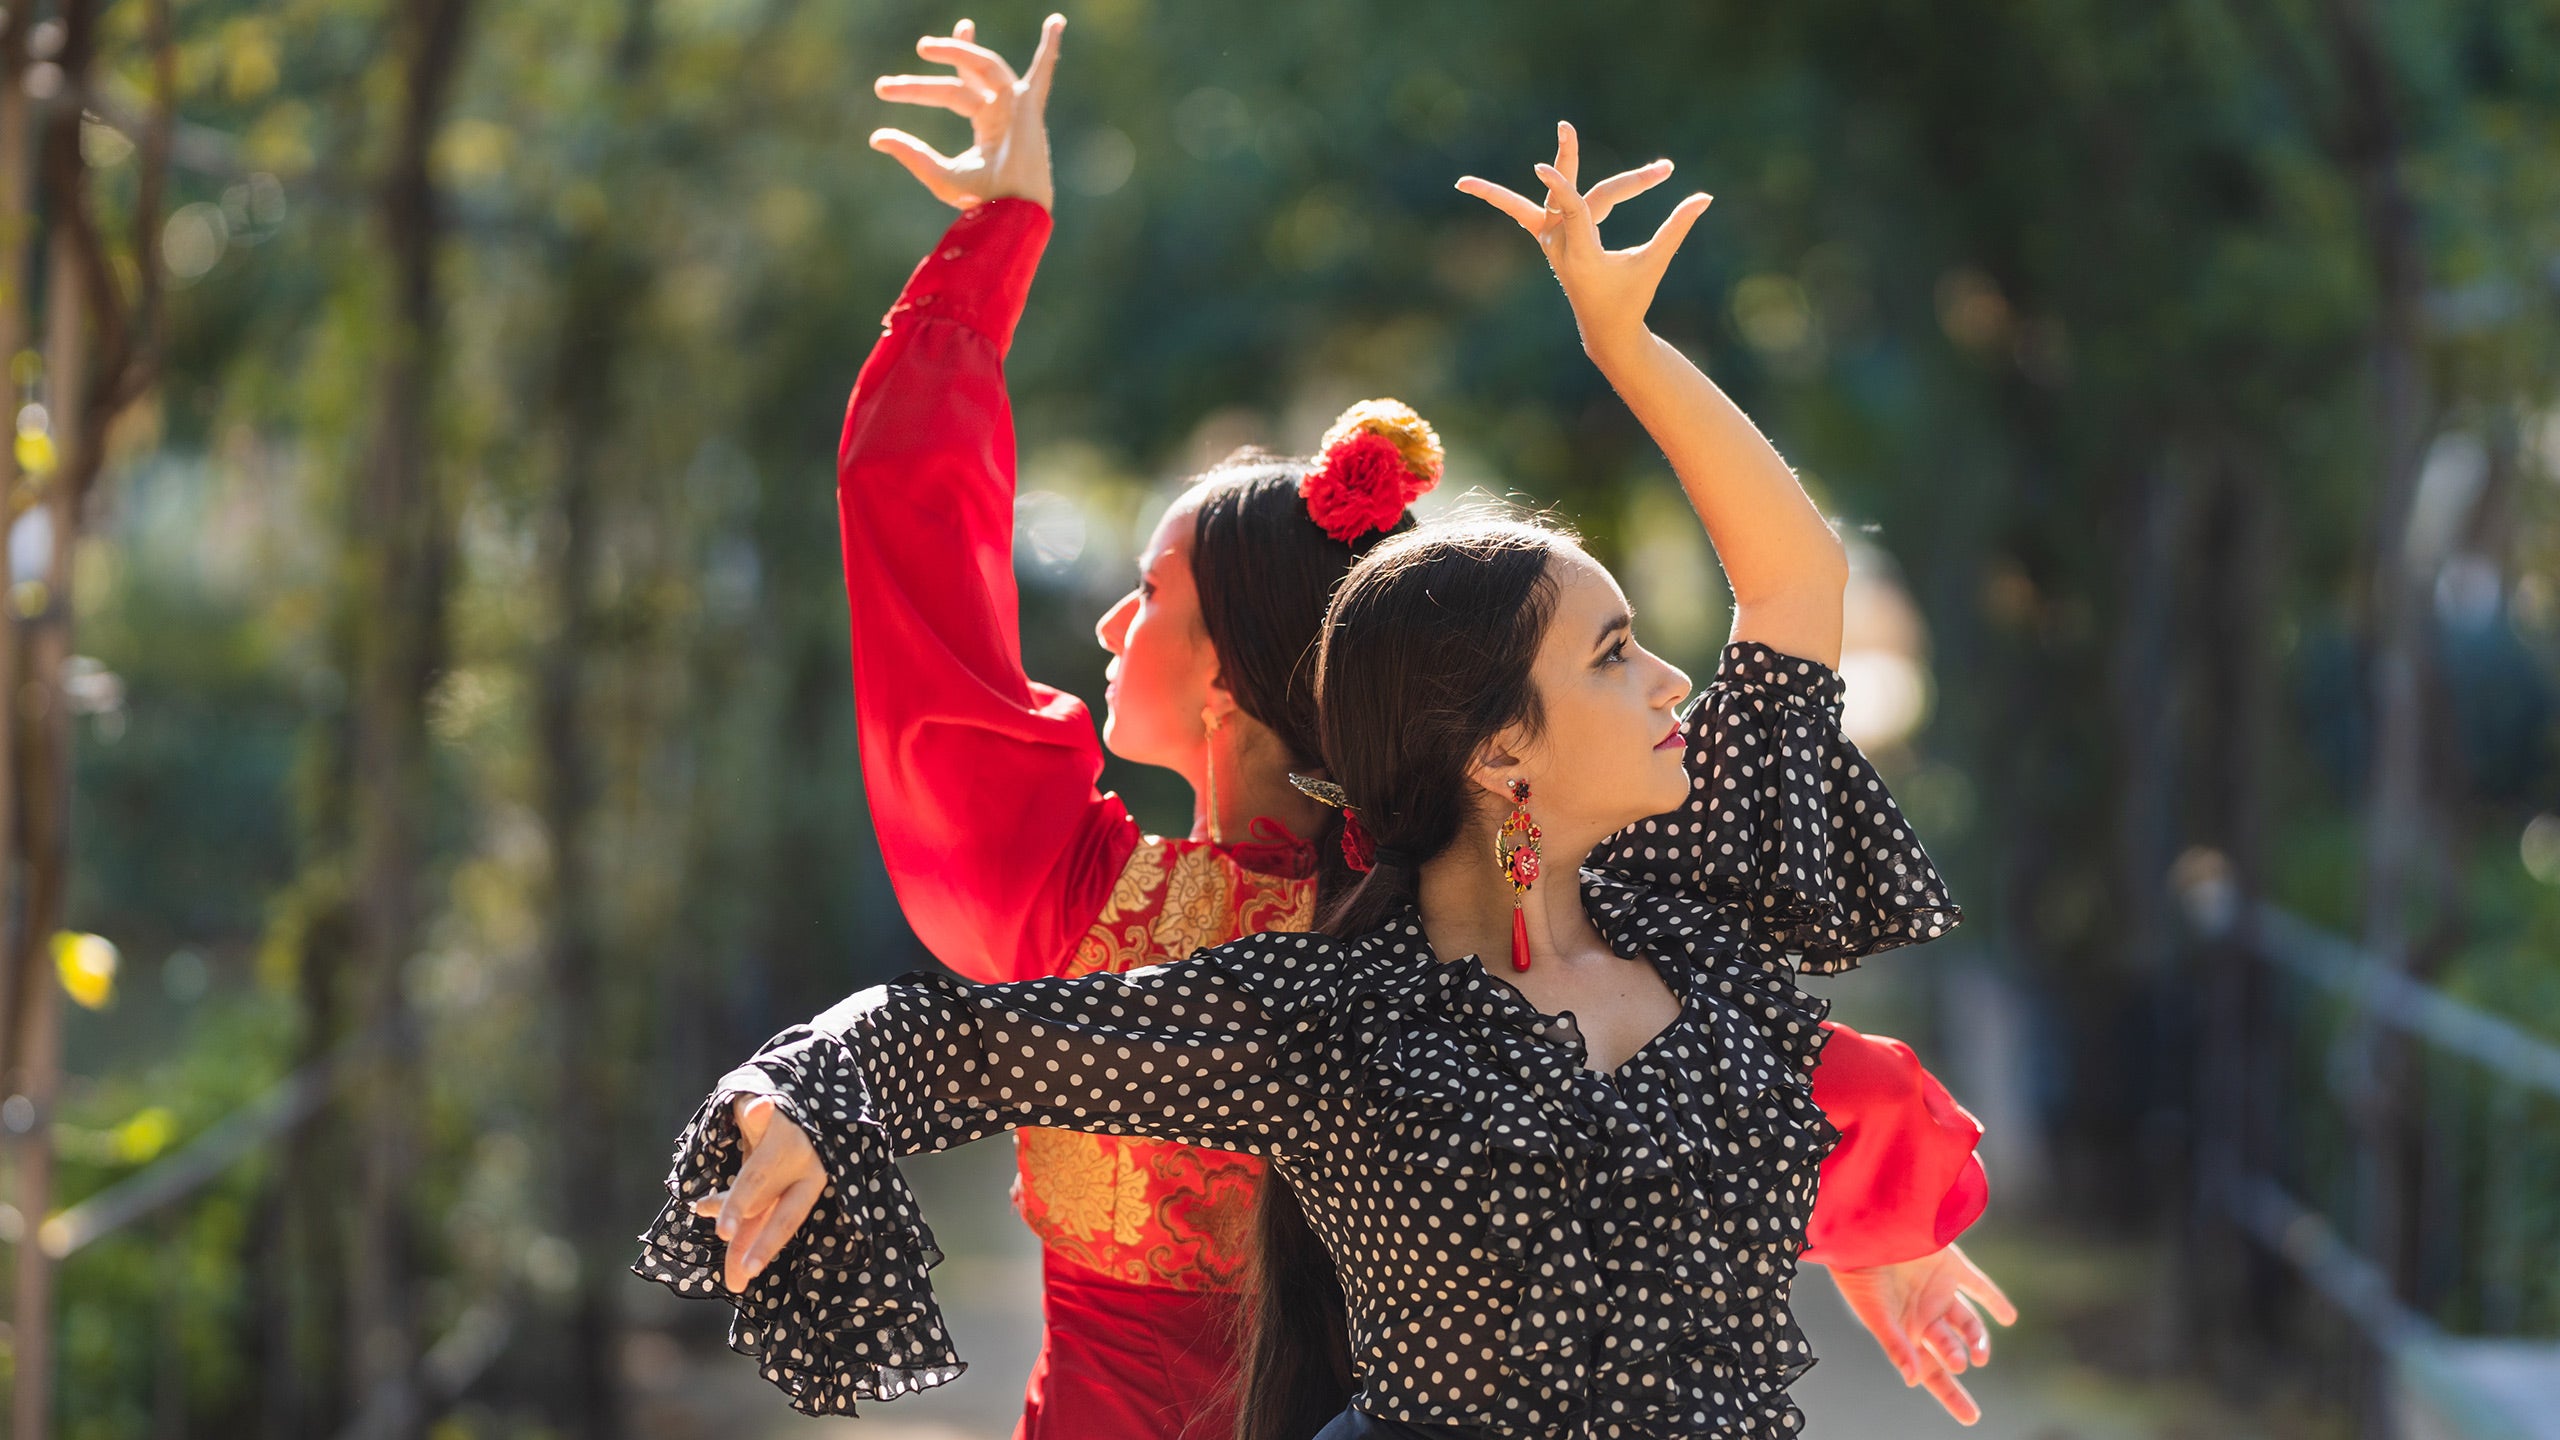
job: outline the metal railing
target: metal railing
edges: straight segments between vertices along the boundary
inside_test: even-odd
[[[214,1123],[187,1143],[90,1196],[55,1213],[34,1227],[35,1244],[57,1261],[195,1197],[246,1160],[285,1139],[318,1116],[358,1070],[354,1060],[375,1037],[359,1036],[288,1074],[255,1099]],[[340,1432],[337,1440],[365,1440],[405,1432],[455,1403],[504,1352],[514,1330],[515,1307],[504,1298],[484,1298],[466,1307],[449,1330],[424,1352],[406,1382],[386,1386],[369,1395]],[[24,1217],[16,1226],[0,1229],[0,1243],[26,1243]]]
[[[2180,888],[2190,921],[2207,948],[2208,1015],[2200,1158],[2201,1201],[2282,1262],[2387,1358],[2399,1361],[2454,1340],[2560,1334],[2560,1043],[2411,977],[2363,948],[2274,905],[2242,897],[2216,872]]]

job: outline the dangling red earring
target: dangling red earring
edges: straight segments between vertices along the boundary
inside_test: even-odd
[[[1538,880],[1541,868],[1540,831],[1528,811],[1529,784],[1521,779],[1508,782],[1514,806],[1495,837],[1494,846],[1497,862],[1514,890],[1514,917],[1512,929],[1511,960],[1515,971],[1527,971],[1531,963],[1523,903],[1527,892]]]

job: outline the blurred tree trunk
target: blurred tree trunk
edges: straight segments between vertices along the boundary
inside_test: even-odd
[[[2199,571],[2187,642],[2199,703],[2194,716],[2199,771],[2194,788],[2198,863],[2220,871],[2186,874],[2182,898],[2212,900],[2211,886],[2242,907],[2263,893],[2278,658],[2270,644],[2283,565],[2265,459],[2246,446],[2232,446],[2216,460],[2192,535]],[[2228,1206],[2240,1177],[2265,1165],[2268,1114],[2253,1078],[2258,976],[2247,912],[2241,908],[2236,929],[2191,949],[2195,968],[2186,976],[2201,1010],[2189,1113],[2196,1119],[2196,1181],[2188,1236],[2195,1355],[2225,1384],[2244,1381],[2254,1320],[2265,1313],[2272,1261],[2232,1223]]]
[[[40,135],[31,135],[23,67],[0,77],[0,146],[7,147],[0,189],[11,205],[0,260],[19,267],[5,274],[11,362],[32,333],[18,295],[30,256],[29,159],[45,215],[43,344],[48,460],[25,495],[12,488],[7,507],[13,526],[23,508],[42,507],[50,531],[46,575],[31,589],[10,588],[16,652],[5,678],[8,822],[16,866],[17,910],[8,940],[10,1017],[6,1071],[28,1102],[29,1129],[19,1145],[15,1204],[23,1227],[13,1292],[13,1436],[35,1440],[51,1433],[55,1349],[52,1263],[42,1223],[53,1208],[53,1110],[59,1079],[59,989],[54,974],[54,938],[63,928],[69,883],[72,737],[64,676],[73,648],[73,558],[109,453],[110,427],[155,380],[161,335],[160,213],[174,128],[175,62],[167,0],[152,0],[145,14],[157,96],[144,136],[130,238],[130,279],[94,211],[77,104],[49,105]],[[52,95],[84,94],[99,50],[101,8],[94,0],[65,0],[54,17]],[[13,33],[7,43],[13,60],[27,41]]]
[[[543,767],[542,811],[550,839],[552,879],[547,957],[558,1057],[551,1119],[559,1137],[556,1213],[580,1260],[568,1332],[570,1372],[564,1396],[577,1433],[602,1439],[620,1434],[619,1395],[613,1364],[619,1325],[612,1299],[630,1248],[616,1198],[613,1132],[618,1122],[617,1029],[599,969],[598,898],[591,858],[598,789],[595,774],[600,725],[585,703],[587,668],[608,663],[595,602],[600,551],[598,485],[614,419],[613,398],[630,277],[611,236],[590,234],[573,247],[553,399],[563,423],[563,446],[546,551],[553,555],[553,629],[538,661],[538,729]]]
[[[616,449],[617,401],[632,307],[646,280],[620,228],[599,217],[578,227],[565,256],[565,295],[550,400],[562,437],[546,553],[552,555],[552,630],[537,662],[537,726],[542,768],[541,809],[550,840],[552,880],[546,953],[557,1053],[552,1121],[560,1138],[556,1184],[558,1222],[579,1259],[567,1328],[567,1377],[555,1401],[565,1407],[572,1434],[605,1440],[622,1435],[625,1423],[617,1363],[622,1326],[615,1300],[630,1257],[632,1226],[622,1223],[616,1137],[628,1091],[621,1061],[630,1032],[621,1020],[631,995],[613,993],[600,969],[604,909],[594,856],[600,791],[597,768],[610,716],[598,713],[589,676],[628,658],[628,626],[608,636],[597,605],[608,519],[600,502]],[[607,94],[614,117],[628,122],[651,51],[652,0],[630,0]],[[611,492],[629,502],[633,486]]]
[[[2433,640],[2434,567],[2416,564],[2407,542],[2431,425],[2424,367],[2426,265],[2419,215],[2404,172],[2405,135],[2398,87],[2369,0],[2324,0],[2319,14],[2341,96],[2332,148],[2355,187],[2377,306],[2371,344],[2377,474],[2367,553],[2363,625],[2370,668],[2371,749],[2367,761],[2362,939],[2387,967],[2418,972],[2414,925],[2428,907],[2429,854],[2445,842],[2435,740],[2437,679]],[[2366,1018],[2353,1039],[2350,1104],[2360,1134],[2357,1231],[2361,1247],[2401,1295],[2408,1294],[2410,1131],[2418,1116],[2413,1057],[2398,1034]],[[2369,1420],[2381,1420],[2379,1389],[2364,1398]]]
[[[446,657],[446,614],[455,509],[429,456],[442,321],[435,268],[444,219],[430,169],[431,150],[460,64],[469,0],[408,0],[396,17],[401,88],[399,118],[377,204],[381,239],[391,265],[392,305],[374,384],[373,432],[352,507],[349,547],[354,563],[351,747],[352,940],[350,1023],[366,1038],[350,1097],[359,1146],[353,1249],[347,1276],[352,1395],[386,1438],[418,1434],[425,1420],[415,1370],[421,1353],[416,1220],[411,1203],[423,1137],[423,1078],[416,1022],[404,986],[422,935],[424,835],[431,792],[426,709]]]

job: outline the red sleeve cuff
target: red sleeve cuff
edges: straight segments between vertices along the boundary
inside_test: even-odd
[[[1842,1270],[1921,1258],[1954,1241],[1982,1213],[1988,1198],[1987,1178],[1975,1152],[1982,1128],[1900,1042],[1825,1023],[1829,1037],[1815,1073],[1814,1097],[1842,1138],[1822,1165],[1816,1209],[1802,1259]]]
[[[1035,202],[1009,198],[991,202],[961,214],[916,268],[900,296],[884,318],[884,328],[892,332],[910,324],[938,320],[959,324],[986,337],[1000,354],[1008,349],[1053,223],[1048,210]]]

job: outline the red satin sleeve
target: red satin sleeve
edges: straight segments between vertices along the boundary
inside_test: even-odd
[[[1814,1074],[1813,1096],[1842,1138],[1821,1167],[1819,1193],[1802,1260],[1844,1270],[1920,1258],[1953,1242],[1981,1213],[1988,1201],[1987,1177],[1975,1152],[1982,1127],[1919,1062],[1907,1044],[1826,1022],[1827,1041]]]
[[[858,725],[867,795],[887,870],[907,920],[939,960],[969,979],[998,982],[1052,975],[1099,911],[1140,835],[1119,799],[1096,789],[1103,756],[1091,717],[1079,699],[1030,680],[1023,671],[1013,565],[1014,434],[1002,363],[1052,224],[1047,210],[1031,201],[998,200],[962,215],[911,275],[853,389],[838,454],[838,492]]]

